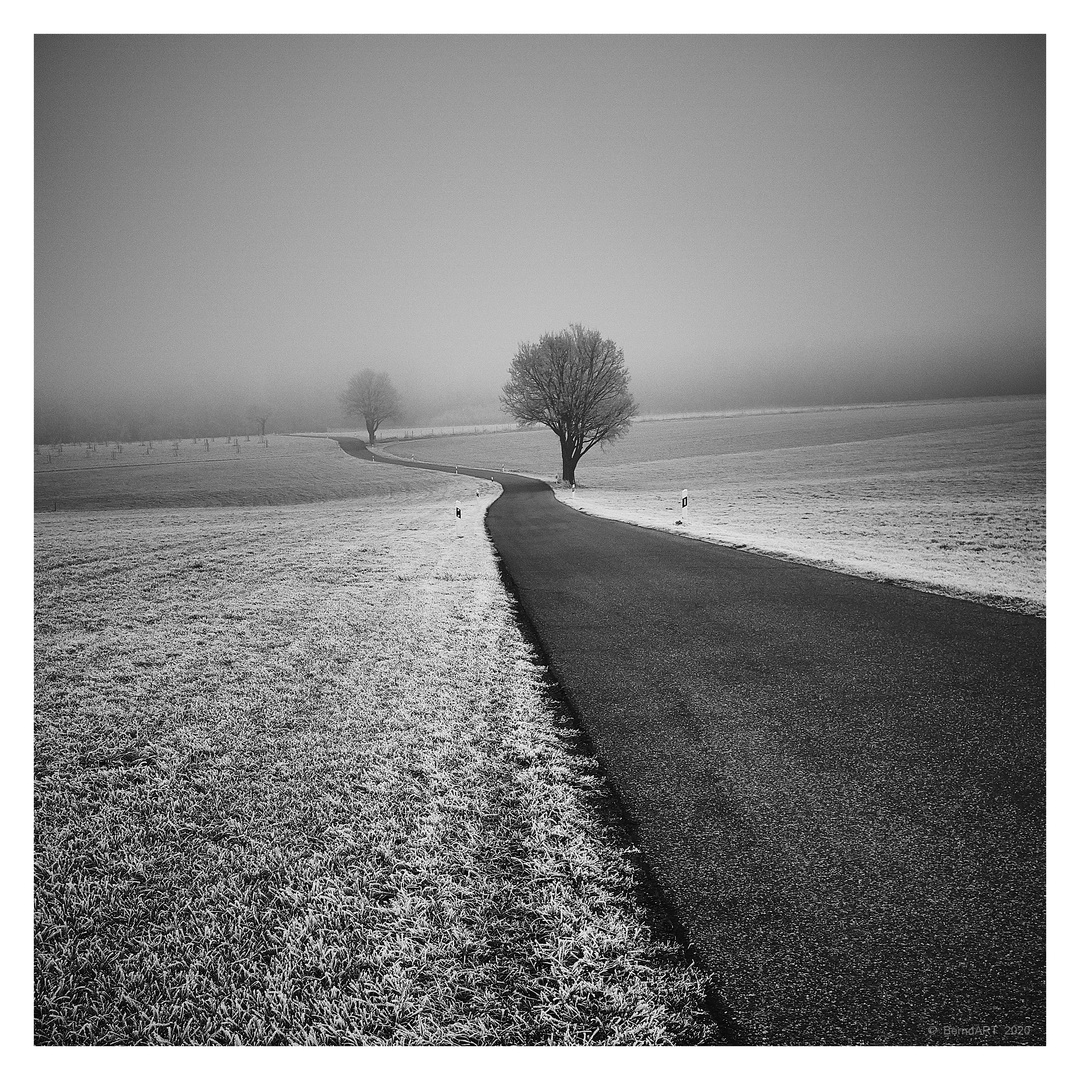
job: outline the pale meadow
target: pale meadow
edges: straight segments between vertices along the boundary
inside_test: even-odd
[[[38,513],[35,523],[35,1040],[41,1043],[395,1043],[668,1043],[709,1041],[715,1034],[703,1006],[708,984],[644,907],[640,875],[627,840],[611,822],[602,777],[545,695],[542,667],[518,627],[481,519],[498,486],[456,478],[366,465],[338,454],[322,490],[346,479],[386,486],[357,497],[303,505],[190,507]],[[274,477],[264,475],[256,491],[271,493]],[[95,500],[122,499],[94,486]]]
[[[1046,614],[1045,398],[1004,398],[639,421],[624,440],[586,454],[578,468],[576,492],[555,484],[557,497],[579,510],[858,575],[890,581],[1033,614]],[[558,439],[546,430],[393,443],[394,452],[432,460],[505,467],[554,481],[558,458]],[[688,490],[687,514],[682,512],[680,495]]]

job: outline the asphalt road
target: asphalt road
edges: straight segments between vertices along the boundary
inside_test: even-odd
[[[557,680],[590,738],[631,819],[645,857],[702,962],[715,974],[736,1041],[773,1044],[1004,1044],[1045,1042],[1045,621],[958,600],[851,577],[578,513],[558,502],[547,485],[517,475],[462,468],[460,472],[498,480],[505,492],[488,510],[487,527]],[[364,456],[363,444],[341,439],[343,449]]]

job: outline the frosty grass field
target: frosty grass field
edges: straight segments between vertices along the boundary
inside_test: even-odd
[[[57,452],[38,454],[35,572],[35,1040],[40,1043],[653,1043],[710,1041],[714,1032],[702,1009],[705,981],[646,919],[624,842],[606,821],[594,763],[576,751],[546,702],[536,661],[515,624],[481,520],[498,487],[451,477],[360,463],[327,441],[273,439],[218,460],[201,446],[154,466],[60,473]],[[67,447],[63,467],[96,463],[104,452]],[[464,535],[458,539],[453,506],[464,506]],[[131,461],[146,447],[128,446],[116,458]]]
[[[1045,397],[1019,397],[635,422],[626,439],[586,454],[577,470],[577,493],[558,489],[559,498],[581,510],[873,578],[885,579],[1032,614],[1045,615]],[[558,442],[547,429],[391,443],[394,452],[422,460],[501,466],[550,480],[558,475]],[[685,487],[691,500],[681,527],[679,495]]]
[[[272,437],[266,447],[253,440],[38,448],[35,454],[35,1040],[48,1043],[366,1042],[373,1043],[652,1043],[709,1041],[715,1034],[701,1008],[707,984],[666,939],[650,930],[622,839],[606,825],[594,763],[573,749],[546,701],[535,660],[516,627],[481,520],[498,487],[461,478],[358,462],[327,440]],[[582,459],[577,492],[559,497],[584,510],[1035,613],[1045,613],[1045,399],[1021,398],[640,422],[624,441]],[[396,454],[554,476],[558,444],[546,429],[389,443]],[[676,527],[681,488],[690,488],[689,515]],[[464,504],[464,536],[456,536],[454,501]]]

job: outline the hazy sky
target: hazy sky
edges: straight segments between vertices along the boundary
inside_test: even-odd
[[[495,397],[518,342],[580,320],[622,344],[636,387],[649,389],[778,357],[809,368],[839,354],[873,366],[915,354],[943,364],[988,353],[1041,364],[1045,329],[1045,89],[1043,38],[703,37],[36,38],[36,377],[39,388],[278,386],[305,381],[332,386],[361,365],[387,369],[408,393],[465,389]]]

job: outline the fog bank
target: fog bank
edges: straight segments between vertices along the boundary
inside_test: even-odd
[[[1011,392],[1041,386],[1045,329],[1045,39],[1038,36],[271,37],[37,36],[35,40],[35,382],[41,421],[62,411],[97,424],[112,410],[151,410],[162,424],[229,425],[254,402],[272,401],[283,425],[335,424],[336,397],[354,370],[387,370],[419,424],[487,419],[518,343],[579,320],[621,344],[642,406],[661,410],[699,401],[709,408]]]

